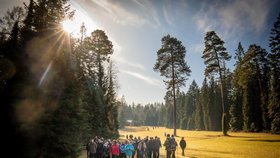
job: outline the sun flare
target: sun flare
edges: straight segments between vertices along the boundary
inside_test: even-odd
[[[68,20],[66,20],[62,22],[62,26],[64,31],[68,33],[70,33],[76,30],[76,26],[74,22],[75,21]]]
[[[97,28],[97,26],[94,21],[85,14],[78,10],[77,9],[74,16],[71,20],[69,19],[64,20],[61,24],[64,31],[72,35],[73,36],[79,36],[80,32],[80,29],[83,23],[84,23],[87,31],[92,31]]]

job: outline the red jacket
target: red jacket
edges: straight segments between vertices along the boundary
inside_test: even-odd
[[[115,144],[114,146],[114,143],[111,147],[111,154],[114,155],[119,155],[120,151],[119,146]]]

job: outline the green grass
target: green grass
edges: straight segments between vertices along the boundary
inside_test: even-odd
[[[196,131],[177,130],[177,135],[176,140],[178,144],[182,136],[184,136],[187,143],[187,150],[185,151],[186,157],[199,157],[215,158],[219,157],[236,158],[280,158],[280,135],[275,135],[264,133],[234,133],[228,132],[229,136],[223,136],[222,132]],[[173,129],[167,129],[162,127],[153,129],[151,126],[147,132],[146,127],[128,127],[125,129],[120,131],[121,139],[125,139],[126,135],[132,134],[134,136],[143,138],[147,136],[156,136],[160,137],[162,144],[166,138],[164,135],[165,132],[171,134],[173,133]],[[163,146],[160,151],[161,157],[165,157],[165,151]],[[181,157],[181,149],[178,149],[176,152],[177,157]],[[86,158],[85,154],[79,158]]]

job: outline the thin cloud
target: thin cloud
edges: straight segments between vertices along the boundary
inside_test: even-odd
[[[139,14],[134,13],[136,12],[129,11],[129,9],[124,7],[124,5],[122,5],[112,0],[93,0],[91,1],[97,5],[94,6],[97,6],[103,9],[108,15],[108,17],[111,17],[114,21],[123,25],[141,25],[148,24],[150,23],[149,19],[146,18]]]
[[[145,67],[143,65],[136,63],[134,63],[130,62],[119,56],[118,57],[114,57],[114,58],[118,64],[119,63],[120,63],[134,68],[142,70],[145,70]]]
[[[247,1],[239,0],[235,0],[233,1],[229,1],[218,3],[211,5],[207,3],[203,3],[201,6],[201,10],[195,15],[193,19],[196,23],[199,30],[206,32],[212,30],[223,32],[223,35],[228,38],[239,36],[246,32],[255,31],[253,32],[259,33],[265,26],[269,12],[269,8],[271,4],[270,1],[264,0],[245,0]]]
[[[135,0],[131,1],[134,2],[138,7],[139,5],[139,10],[141,15],[146,19],[148,20],[150,24],[156,27],[160,26],[161,24],[161,22],[160,22],[158,14],[156,10],[157,10],[150,0]]]
[[[194,54],[201,54],[201,56],[204,49],[204,44],[202,43],[197,43],[195,44],[190,45],[189,49],[191,49],[187,52]]]
[[[160,86],[161,84],[161,82],[157,79],[152,78],[139,73],[130,71],[122,70],[119,72],[124,73],[139,79],[153,86]]]
[[[170,13],[168,9],[166,8],[169,7],[165,5],[163,8],[163,12],[166,22],[171,26],[173,26],[174,25],[172,20],[172,16],[171,18]]]

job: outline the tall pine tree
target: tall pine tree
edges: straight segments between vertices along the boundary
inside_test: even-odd
[[[205,40],[205,49],[204,49],[202,58],[204,59],[204,63],[206,64],[205,75],[208,76],[212,74],[213,73],[218,73],[220,81],[221,92],[222,106],[222,114],[223,118],[222,125],[222,130],[224,135],[227,135],[227,130],[225,126],[227,124],[226,119],[225,106],[225,102],[223,76],[224,69],[225,65],[222,65],[226,63],[224,62],[230,60],[231,56],[226,52],[226,48],[224,47],[224,43],[214,31],[211,31],[206,33]]]
[[[270,41],[269,45],[271,49],[271,52],[268,59],[269,60],[270,74],[271,78],[270,79],[270,88],[271,90],[269,98],[269,108],[268,110],[269,116],[271,120],[271,131],[274,133],[280,133],[280,82],[280,33],[280,12],[275,23],[271,31],[271,35],[269,41]]]
[[[172,133],[176,136],[176,128],[177,123],[176,118],[177,118],[176,113],[176,97],[175,90],[178,89],[186,83],[183,83],[187,80],[187,76],[189,76],[191,71],[188,65],[186,64],[185,59],[186,50],[181,41],[177,40],[176,38],[172,37],[169,35],[162,37],[161,43],[162,41],[162,45],[161,47],[157,52],[157,57],[158,57],[154,67],[154,70],[160,72],[160,76],[164,76],[168,79],[165,81],[168,90],[170,89],[172,90],[173,102],[173,123],[174,133]]]

